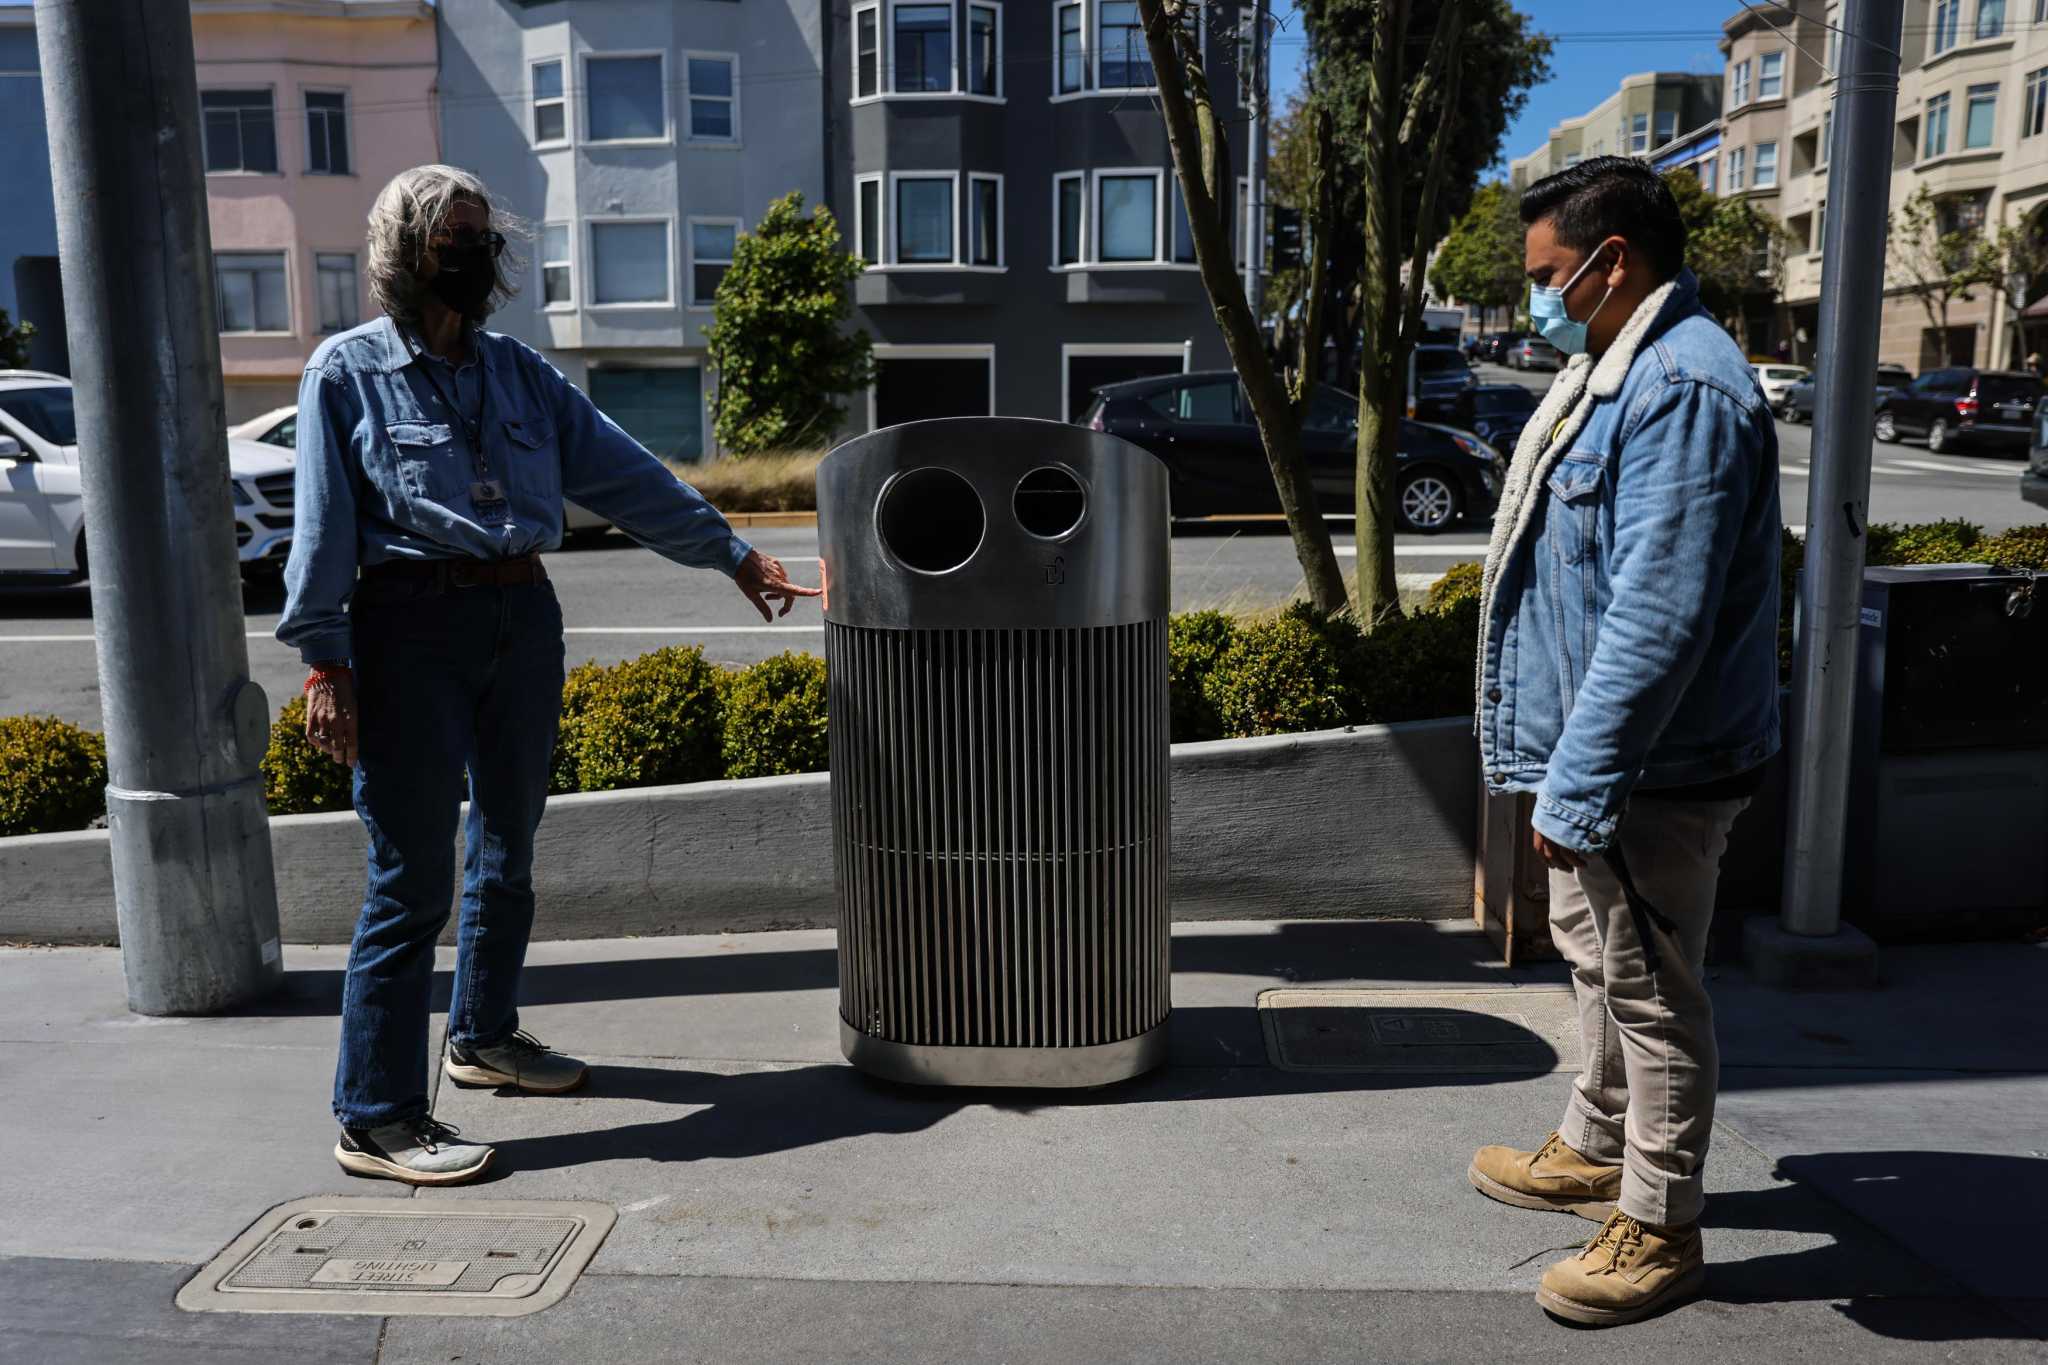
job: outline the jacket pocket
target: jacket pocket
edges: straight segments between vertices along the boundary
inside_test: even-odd
[[[1605,462],[1597,456],[1583,456],[1575,453],[1558,462],[1549,476],[1548,485],[1553,502],[1550,520],[1554,528],[1553,542],[1562,561],[1574,565],[1583,562],[1592,551],[1597,531],[1597,517],[1604,494],[1607,476]]]
[[[461,477],[458,454],[454,448],[451,426],[444,423],[406,421],[387,424],[385,430],[392,454],[393,467],[400,489],[411,497],[446,503],[452,500]]]

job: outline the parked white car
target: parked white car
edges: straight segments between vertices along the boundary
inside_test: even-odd
[[[1753,367],[1762,390],[1770,406],[1775,410],[1782,408],[1792,386],[1810,375],[1810,370],[1802,366],[1774,363],[1754,363]]]
[[[297,410],[295,406],[277,408],[229,429],[230,437],[260,442],[291,449],[295,449]],[[594,540],[607,532],[611,526],[605,519],[565,499],[564,506],[564,535]]]
[[[84,575],[86,563],[81,486],[71,381],[59,375],[23,370],[0,370],[0,576],[74,581]],[[245,575],[260,576],[281,572],[292,538],[295,455],[290,451],[244,439],[229,439],[228,450],[238,552]]]

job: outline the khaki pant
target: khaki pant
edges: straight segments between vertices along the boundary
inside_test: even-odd
[[[1551,936],[1572,970],[1585,1059],[1558,1130],[1566,1143],[1592,1161],[1624,1166],[1619,1208],[1639,1221],[1657,1225],[1688,1224],[1703,1212],[1703,1174],[1718,1084],[1718,1052],[1702,968],[1722,857],[1732,825],[1748,800],[1700,802],[1640,798],[1631,803],[1617,842],[1621,857],[1594,856],[1579,873],[1550,872]],[[1618,869],[1634,884],[1633,906]]]

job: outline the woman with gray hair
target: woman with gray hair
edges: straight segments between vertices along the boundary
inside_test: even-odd
[[[484,1173],[493,1151],[431,1118],[426,1055],[434,945],[449,916],[459,802],[470,800],[445,1074],[459,1083],[555,1094],[582,1084],[587,1068],[520,1031],[516,996],[534,913],[530,862],[544,803],[564,681],[563,617],[540,557],[561,544],[565,496],[606,517],[636,540],[679,564],[725,572],[767,619],[819,590],[790,583],[779,563],[740,540],[717,511],[607,417],[532,348],[481,325],[515,291],[506,278],[504,219],[481,180],[457,168],[430,164],[400,173],[380,192],[368,220],[370,290],[384,317],[326,340],[307,362],[299,399],[295,538],[286,570],[287,602],[276,633],[309,663],[307,735],[326,754],[353,767],[353,803],[369,834],[368,887],[347,965],[333,1109],[342,1129],[334,1154],[347,1171],[420,1185],[460,1184]]]

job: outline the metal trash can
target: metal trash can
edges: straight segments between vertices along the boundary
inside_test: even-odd
[[[1169,1008],[1167,627],[1170,560],[1167,473],[1153,456],[1116,438],[1054,421],[972,418],[923,421],[881,430],[839,446],[820,465],[817,482],[827,652],[843,1051],[857,1067],[893,1080],[942,1085],[1080,1087],[1106,1084],[1145,1072],[1164,1059]]]

